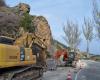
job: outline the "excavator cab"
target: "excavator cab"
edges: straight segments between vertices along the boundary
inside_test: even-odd
[[[30,48],[26,48],[23,46],[21,47],[14,44],[15,40],[12,38],[4,36],[0,36],[0,68],[12,67],[17,66],[22,66],[27,65],[36,64],[36,56],[32,54],[32,50]]]

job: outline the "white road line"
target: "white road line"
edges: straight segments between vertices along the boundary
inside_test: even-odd
[[[79,73],[84,69],[80,69],[76,75],[75,78],[75,80],[77,80]]]

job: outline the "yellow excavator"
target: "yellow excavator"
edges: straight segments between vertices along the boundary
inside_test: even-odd
[[[24,80],[30,80],[30,77],[32,77],[32,79],[36,80],[34,76],[35,75],[37,74],[39,76],[43,74],[43,69],[46,64],[45,63],[46,58],[46,54],[45,52],[48,46],[50,45],[49,43],[47,47],[47,44],[45,44],[46,40],[42,39],[41,39],[35,35],[34,35],[31,33],[26,33],[21,36],[21,37],[16,39],[16,40],[12,38],[4,36],[0,36],[0,79],[4,80],[8,79],[9,80],[17,80],[15,79]],[[25,79],[25,77],[27,78],[27,76],[31,76],[27,79]],[[34,72],[39,71],[36,73]],[[30,74],[32,75],[29,75]]]
[[[51,41],[51,35],[50,28],[46,26],[47,28],[44,33],[42,34],[42,33],[40,34],[39,32],[39,34],[37,33],[38,31],[35,33],[30,33],[26,32],[21,35],[20,37],[16,38],[16,39],[5,36],[0,36],[0,79],[3,80],[32,80],[30,79],[36,80],[37,77],[42,76],[44,67],[46,66],[46,52],[47,48],[49,48]],[[43,34],[46,33],[45,34],[45,35]],[[40,37],[39,35],[40,35],[41,35]]]

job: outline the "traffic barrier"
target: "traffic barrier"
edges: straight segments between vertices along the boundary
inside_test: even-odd
[[[72,80],[72,78],[70,70],[69,71],[67,75],[67,80]]]

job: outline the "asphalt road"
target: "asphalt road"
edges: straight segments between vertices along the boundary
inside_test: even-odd
[[[43,77],[42,80],[67,80],[69,71],[69,69],[71,74],[72,80],[100,80],[100,62],[97,62],[89,60],[85,60],[84,62],[88,65],[83,69],[79,69],[81,70],[76,69],[76,70],[72,68],[68,67],[58,67],[57,70],[53,71],[49,71],[45,72]]]
[[[86,67],[83,69],[79,70],[77,74],[76,75],[74,80],[100,80],[100,62],[97,62],[89,60],[90,61],[84,61],[87,63],[87,67]]]
[[[70,69],[71,74],[72,78],[74,74],[73,73],[73,69],[69,67],[59,67],[59,69],[58,67],[56,71],[48,71],[45,73],[44,74],[43,79],[41,80],[66,80],[67,79],[67,75],[68,75]]]

